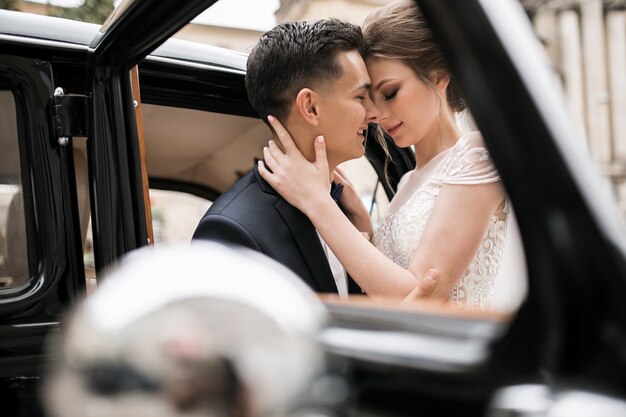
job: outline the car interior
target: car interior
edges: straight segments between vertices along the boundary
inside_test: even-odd
[[[256,160],[261,157],[261,151],[269,137],[269,128],[258,119],[242,116],[213,113],[199,110],[149,104],[142,104],[145,152],[145,162],[152,194],[169,193],[171,197],[163,203],[172,206],[171,195],[179,195],[178,200],[195,196],[200,203],[193,201],[185,203],[202,206],[202,210],[195,212],[196,218],[179,219],[177,226],[185,229],[184,239],[188,240],[201,216],[211,202],[251,169]],[[85,138],[73,138],[73,151],[80,219],[80,227],[84,253],[88,293],[92,292],[97,283],[93,259],[90,221],[87,154]],[[165,221],[158,211],[153,217],[153,224]],[[155,244],[168,242],[157,237]],[[162,201],[165,197],[149,199],[153,201]]]
[[[147,170],[150,178],[161,179],[178,182],[182,184],[194,184],[205,188],[216,195],[223,193],[239,178],[250,170],[257,159],[262,157],[262,150],[271,135],[268,127],[258,119],[248,117],[214,113],[197,110],[147,104],[143,104],[142,108]]]

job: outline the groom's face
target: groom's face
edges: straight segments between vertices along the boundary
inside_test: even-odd
[[[348,160],[361,157],[364,153],[365,140],[368,122],[375,121],[378,115],[378,111],[369,97],[370,79],[365,64],[360,54],[356,51],[340,52],[336,58],[342,69],[341,77],[323,88],[320,92],[319,124],[320,133],[325,136],[327,154],[330,166],[335,166]]]

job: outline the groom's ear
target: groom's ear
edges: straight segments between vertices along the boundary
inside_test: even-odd
[[[308,88],[303,88],[297,94],[295,102],[295,107],[298,114],[305,122],[313,126],[317,126],[319,122],[318,118],[319,114],[319,95],[314,91]]]

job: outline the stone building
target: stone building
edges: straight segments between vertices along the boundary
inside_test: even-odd
[[[611,180],[623,212],[626,213],[626,0],[521,0],[532,20],[538,36],[543,43],[561,80],[572,117],[583,137],[590,153],[602,171]]]

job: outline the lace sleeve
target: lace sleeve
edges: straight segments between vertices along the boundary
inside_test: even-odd
[[[485,146],[481,135],[477,132],[473,132],[460,138],[453,150],[453,154],[448,161],[447,166],[443,171],[442,183],[449,184],[458,184],[462,185],[491,183],[500,181],[500,177],[498,171],[493,163]]]

